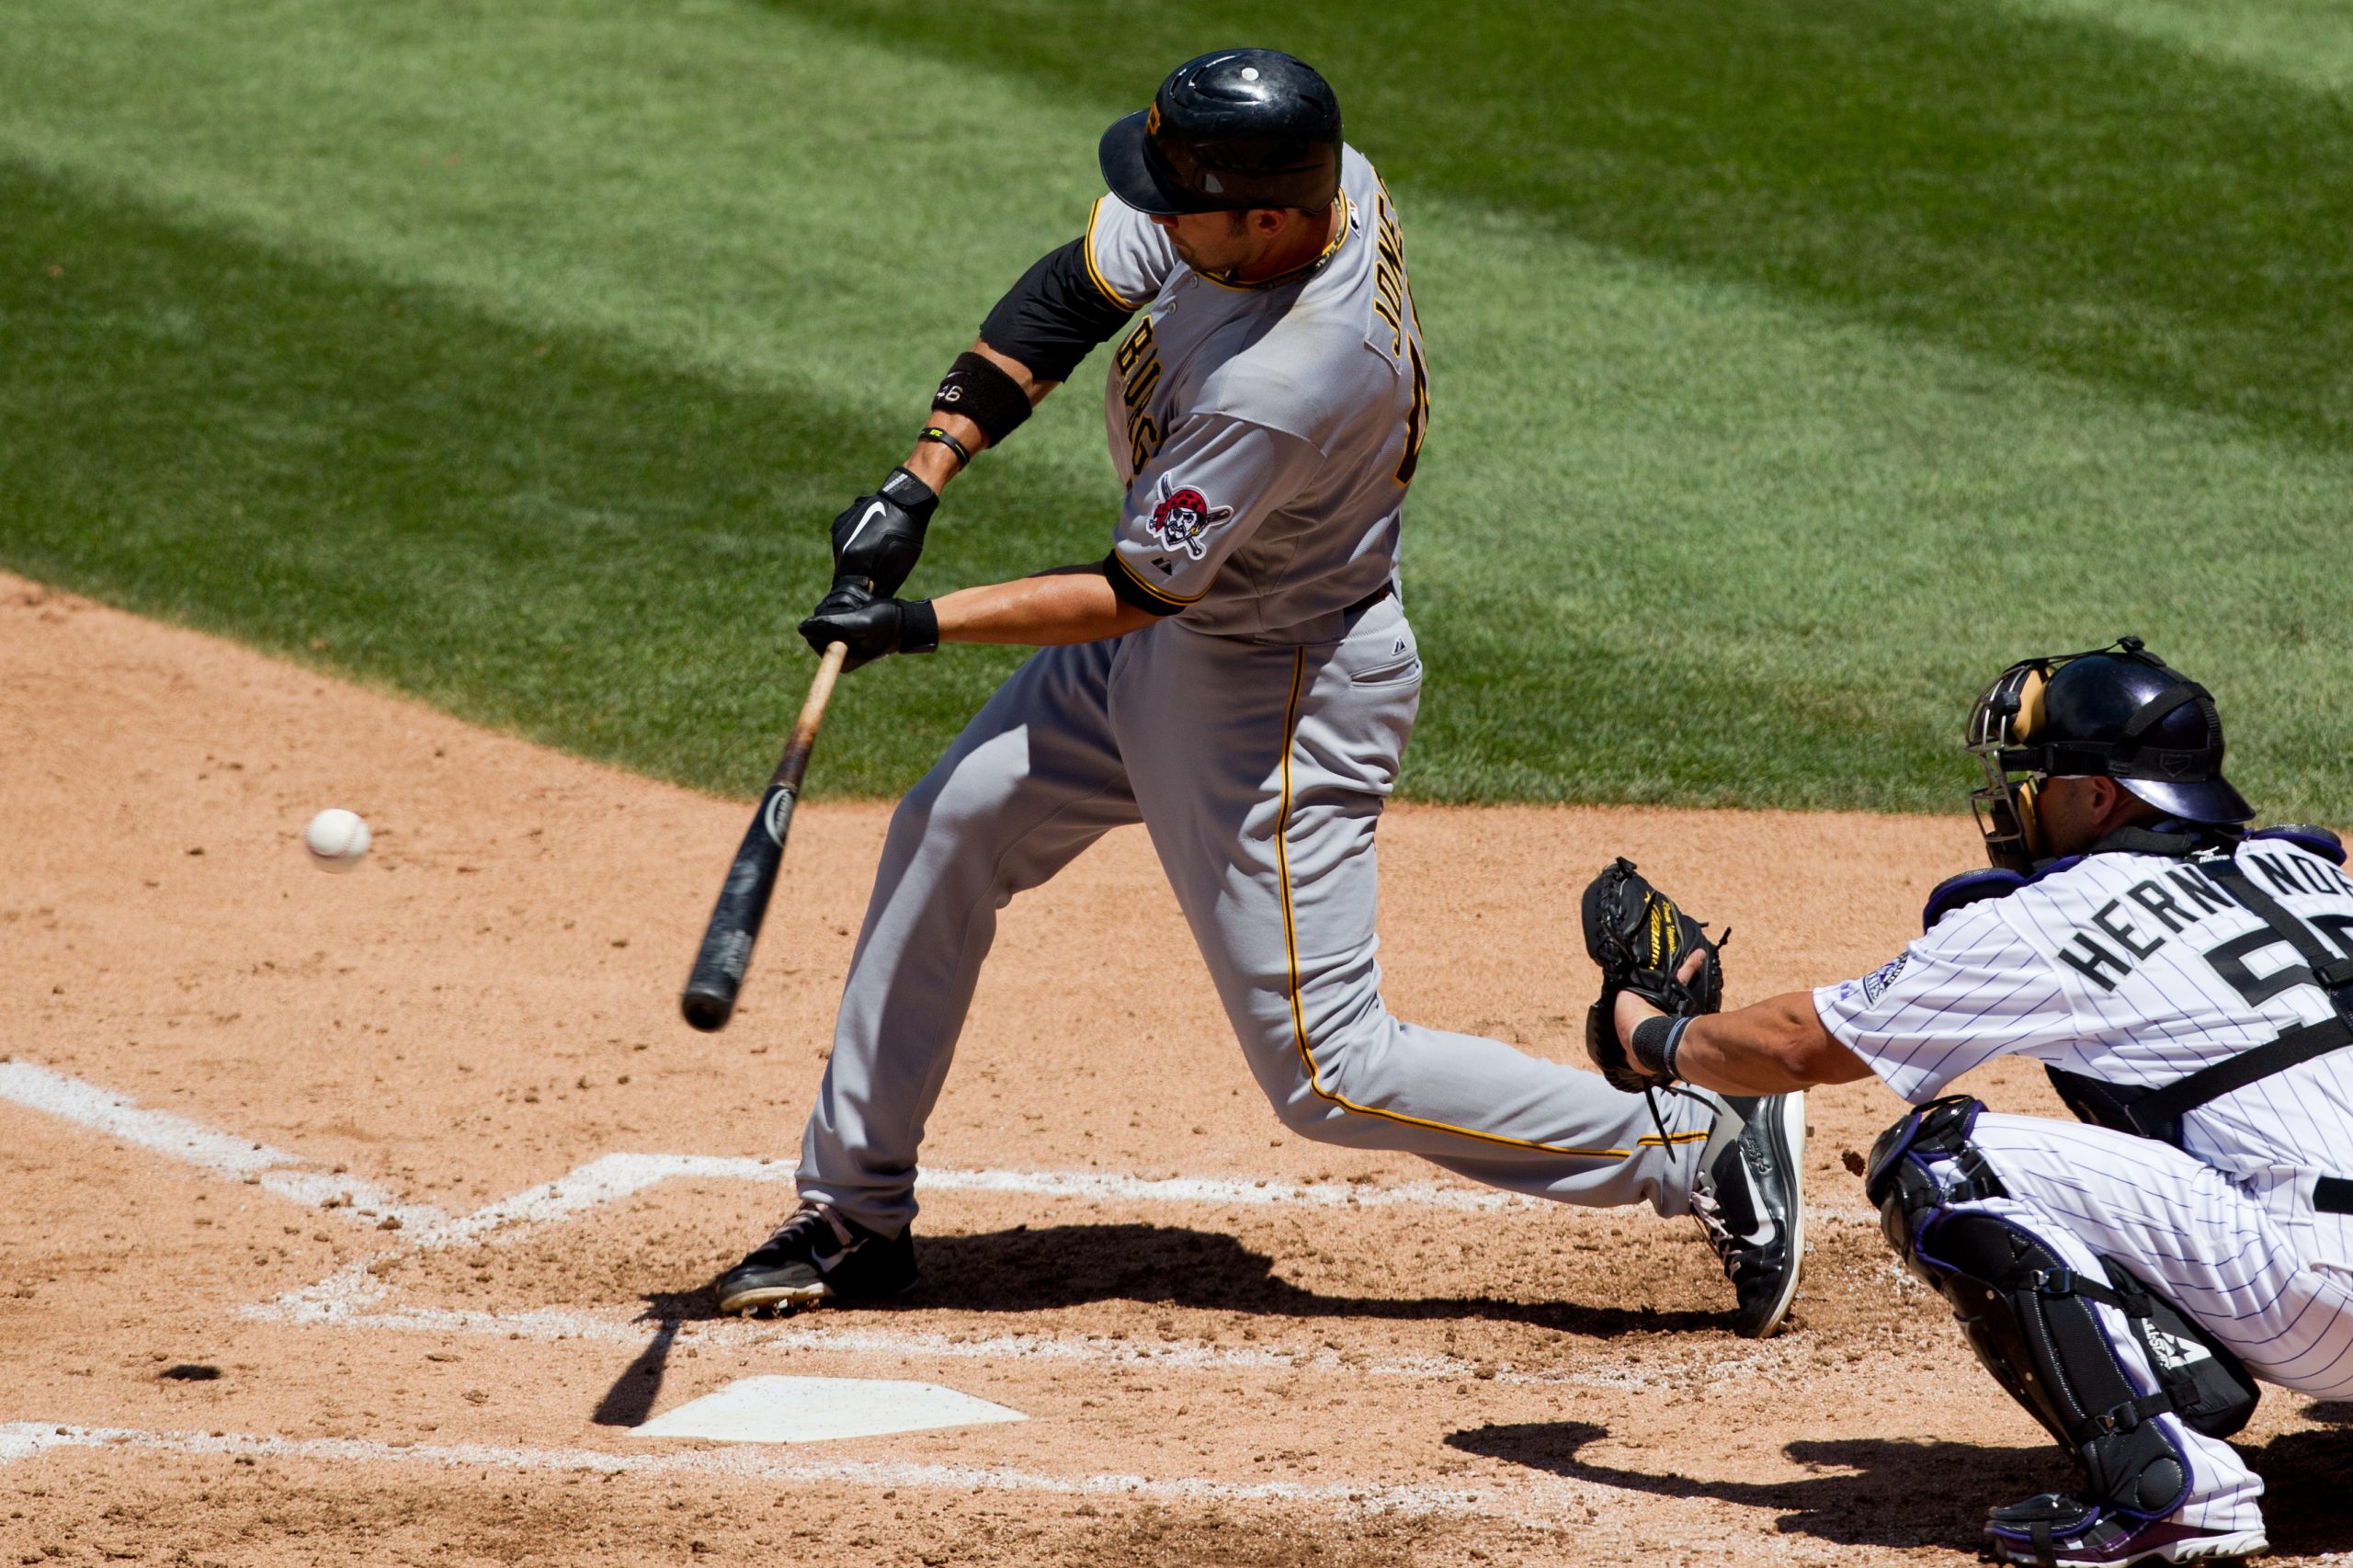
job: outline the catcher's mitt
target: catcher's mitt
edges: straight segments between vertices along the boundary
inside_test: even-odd
[[[1701,925],[1637,873],[1636,865],[1621,857],[1595,879],[1583,894],[1582,914],[1586,945],[1603,977],[1601,994],[1587,1015],[1587,1052],[1612,1086],[1636,1093],[1658,1082],[1635,1069],[1618,1036],[1613,1009],[1620,992],[1630,991],[1673,1017],[1717,1012],[1722,995],[1722,939],[1710,939]],[[1706,956],[1688,982],[1677,978],[1677,972],[1695,950]]]

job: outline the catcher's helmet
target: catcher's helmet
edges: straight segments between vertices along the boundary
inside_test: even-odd
[[[2214,699],[2205,687],[2170,667],[2132,636],[2104,649],[2024,660],[2006,670],[1981,695],[1971,714],[1967,743],[1984,766],[1988,784],[1972,795],[1993,864],[2024,871],[2048,853],[2035,814],[2035,792],[2041,780],[2052,777],[2104,776],[2171,816],[2191,824],[2223,825],[2244,823],[2255,814],[2247,801],[2222,777],[2223,736]]]
[[[1316,70],[1292,56],[1270,50],[1239,49],[1209,53],[1180,65],[1161,85],[1150,108],[1112,123],[1099,142],[1099,162],[1108,187],[1131,206],[1152,215],[1267,208],[1321,209],[1332,202],[1338,189],[1342,127],[1336,96]]]

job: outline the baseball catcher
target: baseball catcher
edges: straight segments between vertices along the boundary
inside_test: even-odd
[[[2206,688],[2129,638],[2098,651],[2024,660],[2002,673],[1973,707],[1967,736],[1986,779],[1974,797],[1992,866],[1949,880],[1928,897],[1922,936],[1870,975],[1726,1013],[1710,1013],[1713,962],[1671,906],[1629,880],[1599,900],[1617,994],[1610,1003],[1621,1081],[1765,1095],[1876,1074],[1915,1108],[1878,1140],[1867,1165],[1867,1191],[1904,1265],[1952,1304],[1971,1350],[2074,1461],[2075,1485],[1992,1510],[1986,1529],[1999,1558],[2047,1567],[2239,1556],[2265,1549],[2259,1480],[2224,1439],[2246,1422],[2265,1381],[2328,1400],[2353,1396],[2353,888],[2336,835],[2307,827],[2247,828],[2254,811],[2225,778],[2219,708]],[[1968,1070],[2009,1053],[2039,1059],[2083,1125],[1997,1113],[1949,1087]],[[1681,992],[1655,983],[1674,940],[1684,943]]]

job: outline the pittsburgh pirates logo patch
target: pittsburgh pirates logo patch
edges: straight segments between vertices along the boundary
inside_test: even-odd
[[[1172,479],[1161,480],[1162,495],[1155,506],[1148,525],[1149,531],[1165,550],[1182,551],[1195,562],[1206,556],[1202,538],[1209,528],[1233,517],[1233,507],[1211,506],[1199,490],[1175,486]]]

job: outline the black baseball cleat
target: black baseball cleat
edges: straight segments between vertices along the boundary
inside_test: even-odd
[[[1803,1093],[1769,1096],[1720,1096],[1723,1104],[1702,1150],[1691,1196],[1692,1211],[1736,1291],[1734,1332],[1743,1337],[1764,1338],[1779,1329],[1797,1289],[1803,1250],[1801,1169],[1805,1127]]]
[[[2177,1520],[2111,1512],[2088,1498],[2046,1494],[1990,1512],[1986,1530],[1993,1554],[2002,1562],[2050,1568],[2122,1568],[2126,1564],[2151,1561],[2171,1562],[2245,1558],[2267,1551],[2268,1542],[2262,1528],[2231,1529],[2189,1525]]]
[[[810,1203],[801,1209],[756,1249],[715,1282],[713,1288],[721,1314],[745,1315],[766,1312],[790,1312],[825,1301],[870,1300],[900,1293],[912,1287],[917,1278],[910,1232],[888,1238],[840,1217],[824,1206]]]

